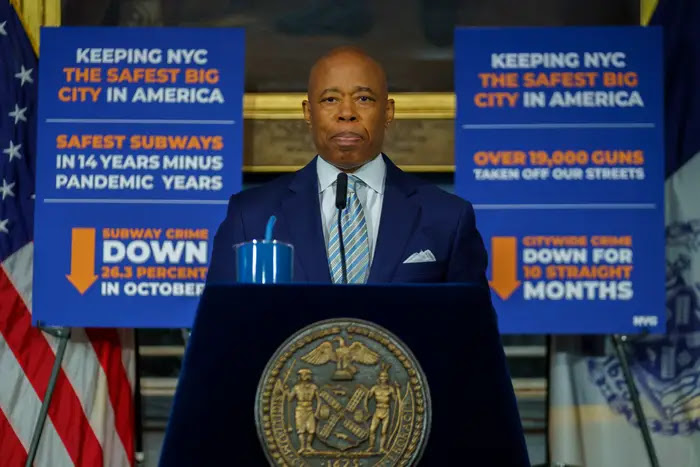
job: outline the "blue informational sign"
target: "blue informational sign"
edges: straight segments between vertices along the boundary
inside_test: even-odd
[[[662,30],[648,27],[569,27],[565,28],[458,28],[455,38],[455,70],[457,99],[455,192],[475,205],[477,222],[490,256],[489,278],[502,333],[606,333],[663,332],[665,328],[665,284],[663,192],[664,187]]]
[[[242,144],[242,112],[244,73],[244,30],[223,28],[60,28],[42,28],[36,194],[33,319],[53,326],[190,327],[204,284],[215,231],[225,216],[228,197],[241,189]]]

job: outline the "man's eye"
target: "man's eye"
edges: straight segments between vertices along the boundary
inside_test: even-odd
[[[334,97],[328,97],[324,99],[324,102],[335,102],[338,100]]]
[[[359,99],[362,102],[369,102],[373,100],[370,96],[360,96]]]

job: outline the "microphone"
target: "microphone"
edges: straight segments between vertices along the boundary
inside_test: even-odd
[[[337,177],[336,198],[335,204],[337,209],[341,210],[345,208],[347,201],[347,191],[348,177],[346,173],[340,172]]]
[[[341,225],[342,217],[342,210],[346,207],[347,201],[347,193],[348,177],[346,173],[340,172],[337,177],[336,186],[336,197],[335,204],[338,211],[338,220],[337,225],[339,240],[339,247],[341,258],[341,263],[343,284],[347,284],[347,272],[345,250]]]

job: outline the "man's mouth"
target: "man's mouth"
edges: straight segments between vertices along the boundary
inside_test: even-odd
[[[361,135],[357,133],[351,132],[342,132],[334,135],[332,138],[333,141],[340,146],[347,146],[356,145],[362,141],[363,139]]]

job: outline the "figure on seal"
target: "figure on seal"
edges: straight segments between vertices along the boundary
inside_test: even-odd
[[[390,421],[389,410],[392,397],[398,405],[400,401],[400,391],[398,383],[394,382],[394,386],[389,385],[389,377],[388,370],[390,365],[382,365],[382,369],[378,377],[378,384],[374,385],[367,394],[365,398],[365,410],[368,410],[368,402],[373,396],[376,401],[376,407],[371,421],[370,430],[368,451],[374,450],[375,446],[375,442],[376,430],[381,422],[381,432],[379,453],[386,453],[387,432]]]
[[[299,381],[289,392],[285,392],[284,396],[290,402],[296,398],[297,402],[295,410],[295,421],[296,429],[300,442],[299,454],[307,453],[313,451],[312,444],[316,429],[316,419],[313,407],[313,401],[316,397],[316,408],[320,407],[320,398],[317,385],[312,382],[312,370],[305,368],[298,370]]]

